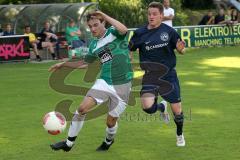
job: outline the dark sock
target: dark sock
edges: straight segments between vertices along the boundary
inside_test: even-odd
[[[112,140],[111,140],[107,138],[106,137],[106,142],[112,142]]]
[[[54,57],[55,59],[55,53],[51,53],[53,59]]]
[[[158,110],[160,110],[162,112],[166,111],[165,110],[165,106],[161,103],[157,104],[158,106]]]
[[[151,107],[147,109],[144,109],[142,110],[149,114],[153,114],[154,113],[158,110],[160,109],[158,104],[157,103],[157,98],[155,98],[155,102],[154,103]]]
[[[174,115],[174,121],[177,127],[177,133],[178,137],[180,135],[182,135],[183,131],[184,116],[182,112],[180,115]]]
[[[35,56],[37,57],[35,58],[40,59],[40,56],[38,55]]]
[[[70,141],[73,142],[76,140],[77,136],[75,137],[70,137],[66,138]]]

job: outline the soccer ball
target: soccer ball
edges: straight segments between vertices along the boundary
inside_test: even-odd
[[[44,126],[45,130],[47,130],[49,134],[54,135],[56,135],[62,133],[66,127],[66,125],[67,123],[65,118],[61,113],[53,111],[48,113],[44,116],[43,121],[43,128]]]

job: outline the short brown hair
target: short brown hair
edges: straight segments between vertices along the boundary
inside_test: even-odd
[[[70,19],[69,22],[69,24],[74,23],[75,23],[74,19]]]
[[[6,27],[8,26],[12,27],[11,23],[8,23],[7,22]]]
[[[155,8],[159,9],[159,12],[162,13],[163,13],[164,7],[163,9],[163,5],[159,2],[152,2],[148,5],[148,9],[151,8]]]
[[[30,28],[30,25],[26,25],[25,24],[24,29]]]
[[[103,22],[104,20],[102,16],[100,16],[97,14],[93,12],[94,13],[91,13],[87,14],[86,18],[87,22],[93,19],[97,19],[101,21],[99,22]]]

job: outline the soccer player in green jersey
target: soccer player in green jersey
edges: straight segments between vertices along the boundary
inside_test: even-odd
[[[89,52],[83,60],[75,62],[64,62],[53,65],[49,70],[54,71],[62,67],[79,68],[86,68],[88,63],[91,63],[97,59],[101,64],[101,71],[100,76],[92,87],[88,92],[73,117],[69,130],[67,140],[50,145],[53,150],[59,150],[70,151],[83,125],[87,112],[97,105],[98,105],[109,100],[108,106],[109,110],[107,117],[107,121],[106,136],[102,144],[97,149],[97,151],[106,151],[113,144],[115,135],[117,131],[118,125],[117,121],[119,117],[124,111],[126,107],[131,88],[131,81],[133,77],[133,74],[129,56],[128,44],[126,36],[128,30],[126,26],[102,12],[100,10],[87,15],[87,23],[94,38],[91,42],[89,48]],[[105,23],[107,22],[112,26],[108,28],[105,28]]]

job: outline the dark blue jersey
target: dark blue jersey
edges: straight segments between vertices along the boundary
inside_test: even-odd
[[[152,66],[146,66],[142,64],[146,62],[151,62],[160,63],[164,65],[170,69],[170,70],[174,68],[176,65],[176,56],[174,52],[175,47],[176,49],[176,44],[178,40],[180,37],[178,33],[173,28],[168,26],[168,25],[162,23],[158,28],[150,29],[147,28],[147,25],[140,28],[135,31],[134,34],[129,43],[129,49],[132,51],[136,51],[136,49],[139,49],[140,59],[140,65],[143,70],[157,70],[157,68],[153,68]]]
[[[9,36],[14,35],[14,32],[13,31],[7,32],[9,31],[4,31],[3,34],[3,36]]]
[[[47,35],[43,32],[48,32],[54,34],[55,34],[52,29],[49,29],[43,28],[40,33],[41,41],[44,41],[42,42],[46,41]],[[51,42],[56,42],[56,39],[52,37],[50,39]]]

